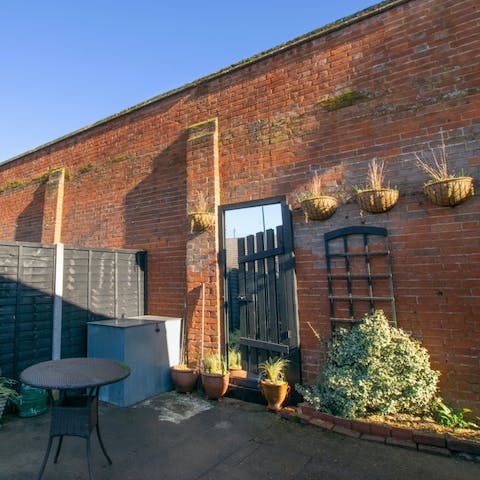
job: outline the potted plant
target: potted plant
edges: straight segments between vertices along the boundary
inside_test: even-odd
[[[189,367],[186,363],[182,363],[170,367],[171,376],[174,387],[176,392],[183,393],[191,393],[195,389],[197,381],[199,374],[197,369],[193,367]]]
[[[228,350],[228,363],[230,374],[233,377],[242,378],[246,378],[246,372],[242,366],[242,361],[241,352],[237,346],[231,345]]]
[[[15,402],[19,396],[17,391],[13,387],[18,383],[14,380],[4,377],[0,377],[0,420],[3,415],[4,410],[9,400]]]
[[[289,361],[281,356],[274,359],[270,357],[259,365],[260,371],[260,389],[262,393],[266,398],[269,410],[276,411],[280,410],[282,405],[290,391],[290,387],[285,378],[286,371]]]
[[[180,352],[180,363],[170,367],[171,378],[176,392],[181,393],[190,393],[195,389],[199,375],[198,368],[188,366],[188,356],[186,352],[187,334],[186,329],[182,328]]]
[[[228,388],[230,376],[226,359],[218,354],[211,353],[206,355],[202,362],[202,371],[201,376],[203,385],[208,398],[214,400],[221,398],[226,392]]]
[[[361,209],[371,213],[383,213],[391,209],[397,202],[399,195],[398,189],[384,185],[384,162],[382,161],[377,163],[377,159],[373,158],[369,163],[367,176],[368,182],[365,187],[355,187],[356,191],[356,199]]]
[[[208,204],[207,200],[203,192],[198,192],[194,207],[188,211],[188,216],[190,220],[190,227],[192,232],[201,232],[206,230],[210,228],[214,225],[215,219],[214,213],[212,209]]]
[[[443,130],[440,130],[441,138],[441,147],[437,153],[431,148],[431,160],[425,159],[425,156],[416,155],[417,165],[431,177],[424,185],[424,192],[431,202],[439,206],[454,206],[460,204],[470,196],[474,194],[473,187],[473,178],[469,176],[460,176],[448,171],[446,148],[444,139]]]
[[[334,213],[338,205],[338,200],[334,197],[327,194],[323,191],[321,179],[316,172],[313,178],[304,191],[300,192],[297,197],[305,216],[305,220],[325,220],[331,217]]]

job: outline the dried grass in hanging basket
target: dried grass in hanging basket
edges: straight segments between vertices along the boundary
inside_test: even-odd
[[[466,200],[470,196],[474,196],[473,177],[453,177],[429,183],[424,186],[424,192],[431,202],[439,206],[454,206],[459,204]]]
[[[194,212],[189,214],[190,224],[192,232],[201,232],[209,229],[213,226],[215,219],[214,214],[209,212]]]
[[[382,188],[378,189],[367,189],[357,192],[357,202],[361,208],[361,209],[371,213],[383,213],[391,209],[397,202],[399,196],[399,192],[397,189],[387,188]]]
[[[301,202],[301,207],[305,215],[306,221],[311,220],[325,220],[329,218],[333,215],[336,210],[338,203],[337,198],[330,196],[324,195],[317,197],[313,197],[305,199]]]

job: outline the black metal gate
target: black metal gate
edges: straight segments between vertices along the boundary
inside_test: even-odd
[[[253,377],[257,376],[259,363],[270,357],[282,355],[290,359],[289,379],[291,383],[300,381],[298,322],[296,295],[296,283],[294,267],[293,239],[290,220],[290,213],[287,206],[283,204],[284,214],[284,224],[276,228],[238,239],[239,289],[240,317],[240,337],[239,342],[242,355],[243,368]]]

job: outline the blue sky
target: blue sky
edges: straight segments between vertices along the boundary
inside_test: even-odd
[[[204,1],[118,0],[0,0],[0,162],[141,102],[334,21],[378,3],[370,0],[321,1],[281,0]]]

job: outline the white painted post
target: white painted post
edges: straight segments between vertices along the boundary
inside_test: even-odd
[[[61,359],[61,346],[62,324],[62,310],[63,288],[64,255],[64,245],[61,243],[55,243],[55,269],[54,292],[53,315],[52,355],[52,360]]]

